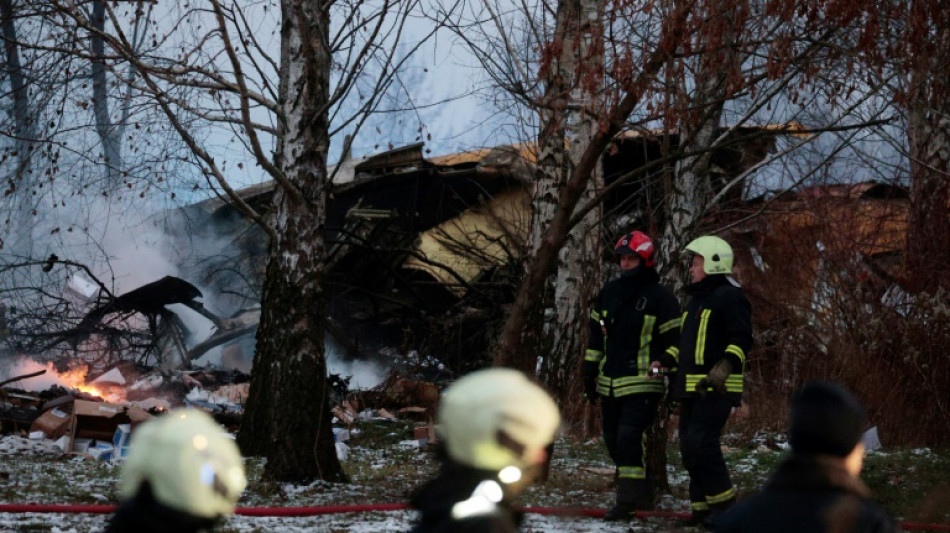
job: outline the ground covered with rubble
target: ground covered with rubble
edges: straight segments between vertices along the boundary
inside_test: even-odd
[[[259,482],[262,465],[257,459],[246,460],[250,483],[238,506],[246,507],[325,506],[405,503],[414,489],[434,474],[437,464],[431,448],[418,435],[416,422],[394,418],[359,419],[349,425],[349,440],[339,448],[350,483],[335,484],[318,482],[307,485],[271,484]],[[30,439],[17,433],[0,436],[0,503],[75,504],[117,504],[117,482],[121,461],[92,460],[87,456],[63,454],[50,439]],[[869,454],[864,477],[881,502],[902,521],[950,524],[950,454],[921,449],[902,451],[877,451]],[[519,503],[525,507],[606,508],[612,501],[612,466],[599,442],[561,436],[556,443],[549,481],[530,488]],[[314,531],[329,532],[365,532],[406,531],[416,517],[412,510],[401,510],[298,517],[231,517],[221,527],[224,532]],[[766,478],[770,469],[786,454],[781,436],[750,438],[731,435],[725,450],[737,486],[744,494],[756,490]],[[527,514],[523,530],[537,532],[579,532],[676,531],[669,520],[656,518],[619,524],[606,524],[592,517]],[[4,514],[0,514],[0,531],[69,532],[100,532],[108,516],[84,514]],[[669,469],[672,493],[660,499],[659,509],[686,512],[686,479],[672,444]]]

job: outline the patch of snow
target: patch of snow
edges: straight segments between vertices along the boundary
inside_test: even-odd
[[[0,455],[20,455],[25,453],[45,455],[61,455],[62,452],[54,446],[54,441],[45,438],[40,440],[24,438],[13,434],[0,437]]]

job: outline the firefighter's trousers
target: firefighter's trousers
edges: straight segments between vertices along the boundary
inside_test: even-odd
[[[734,501],[735,494],[720,446],[721,433],[733,406],[732,400],[725,395],[710,391],[704,395],[689,399],[682,403],[680,411],[679,430],[680,447],[683,464],[689,474],[689,493],[692,510],[714,509],[720,505]]]
[[[640,393],[615,398],[601,397],[603,431],[605,444],[611,458],[617,467],[618,481],[617,502],[633,502],[647,497],[650,487],[645,465],[645,433],[652,425],[655,419],[660,394],[650,393]]]

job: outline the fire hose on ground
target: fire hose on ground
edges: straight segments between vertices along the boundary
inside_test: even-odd
[[[334,514],[406,510],[412,508],[404,503],[381,503],[377,504],[292,507],[238,507],[235,511],[235,515],[261,517],[299,517]],[[0,504],[0,513],[54,513],[77,514],[112,514],[118,506],[113,505],[63,504]],[[606,511],[600,509],[557,507],[519,507],[520,511],[531,514],[563,516],[583,516],[600,519]],[[950,531],[950,525],[934,523],[902,522],[899,526],[905,531]],[[686,518],[689,513],[670,511],[639,511],[634,514],[637,519],[656,518],[668,518],[673,519]]]

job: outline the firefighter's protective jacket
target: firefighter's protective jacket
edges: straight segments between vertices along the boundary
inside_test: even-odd
[[[618,278],[607,283],[600,292],[590,313],[590,330],[585,362],[585,375],[589,375],[592,369],[597,368],[597,393],[602,396],[617,397],[640,393],[663,393],[663,379],[649,379],[648,373],[651,362],[659,360],[668,348],[675,348],[680,322],[678,302],[670,290],[660,284],[658,276],[654,269],[641,266],[635,269],[632,275]]]
[[[663,362],[665,366],[677,368],[670,390],[674,399],[687,399],[696,395],[696,384],[703,379],[717,362],[724,358],[728,359],[732,366],[732,372],[726,381],[727,393],[735,405],[739,404],[743,390],[743,373],[747,355],[753,343],[751,319],[751,306],[739,288],[727,275],[710,275],[686,288],[690,296],[682,316],[681,331],[678,345],[668,349]]]

